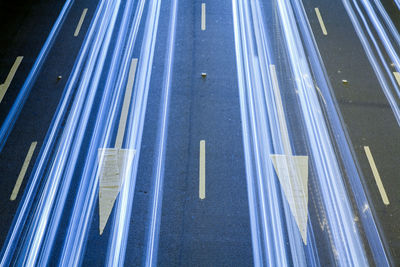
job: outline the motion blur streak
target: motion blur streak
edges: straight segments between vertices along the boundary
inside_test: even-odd
[[[304,34],[306,25],[310,28],[301,3],[295,0],[276,1],[262,6],[259,1],[244,1],[232,0],[237,66],[248,191],[254,261],[256,266],[280,266],[293,264],[297,266],[320,266],[318,254],[321,252],[314,233],[317,229],[308,223],[306,235],[309,235],[303,242],[291,211],[288,206],[286,198],[295,197],[282,192],[279,181],[275,177],[275,173],[269,158],[270,154],[281,154],[291,150],[287,148],[285,133],[282,129],[278,107],[272,88],[276,82],[267,67],[277,65],[277,70],[284,69],[285,73],[277,73],[279,86],[282,91],[283,101],[298,113],[298,121],[294,128],[303,129],[303,133],[288,133],[293,145],[295,138],[304,138],[310,158],[310,196],[321,204],[307,216],[317,213],[324,234],[328,234],[332,264],[343,266],[368,266],[368,258],[359,231],[375,230],[367,234],[372,248],[371,241],[375,242],[379,252],[374,254],[376,262],[387,266],[387,259],[373,220],[371,215],[364,220],[373,226],[362,228],[353,223],[356,213],[351,204],[351,197],[346,192],[345,179],[356,170],[347,143],[342,143],[346,136],[339,123],[338,116],[331,116],[327,121],[323,115],[323,111],[330,113],[337,112],[332,102],[328,84],[316,52],[310,61],[306,51],[316,51],[316,48],[305,48],[304,45],[315,46],[312,36]],[[353,194],[362,196],[357,200],[358,210],[368,205],[363,189],[357,182],[352,181]],[[295,192],[301,186],[294,180],[287,181]],[[274,53],[276,46],[285,47],[286,54],[281,52],[278,57]],[[319,99],[317,93],[323,85],[325,94]],[[336,142],[346,147],[335,153]],[[336,137],[330,134],[333,128],[335,132]],[[324,81],[318,86],[315,81]],[[293,114],[287,106],[286,112]],[[320,77],[312,77],[315,72]],[[345,169],[338,168],[343,164]],[[329,121],[336,125],[328,125]],[[288,162],[286,167],[294,163]],[[303,210],[309,207],[303,206]]]
[[[354,152],[349,144],[350,140],[344,128],[342,119],[334,95],[332,87],[329,81],[328,76],[325,70],[311,30],[308,21],[304,19],[298,19],[299,24],[307,52],[314,75],[315,81],[322,93],[326,107],[322,107],[329,120],[332,133],[331,136],[335,138],[337,143],[336,149],[340,151],[340,155],[348,177],[351,188],[353,192],[353,196],[357,204],[360,218],[364,228],[364,235],[366,235],[376,265],[381,266],[385,266],[389,265],[390,260],[385,251],[384,241],[380,236],[377,226],[370,208],[365,208],[369,206],[366,194],[361,181],[364,180],[361,173],[358,173],[356,162],[352,155]],[[304,8],[300,2],[295,2],[294,9],[297,17],[306,17]]]
[[[9,265],[14,253],[15,248],[21,239],[22,230],[26,234],[27,230],[24,230],[27,218],[34,202],[33,200],[38,191],[42,176],[50,159],[51,154],[62,122],[69,105],[71,98],[74,93],[74,88],[83,66],[88,55],[87,54],[94,43],[94,39],[99,36],[98,25],[106,9],[106,1],[102,1],[99,5],[89,31],[86,37],[83,45],[73,69],[72,75],[70,77],[63,94],[63,98],[57,109],[56,114],[51,124],[48,132],[44,141],[45,146],[41,150],[36,164],[32,171],[31,177],[14,220],[13,225],[8,235],[6,244],[2,250],[2,256],[1,265]]]
[[[52,121],[2,250],[0,266],[78,266],[98,251],[86,251],[86,245],[91,249],[100,243],[103,249],[106,266],[124,266],[128,241],[135,232],[132,213],[145,119],[148,101],[152,77],[161,84],[156,92],[160,94],[159,120],[155,123],[154,162],[149,162],[153,169],[148,178],[152,187],[149,216],[143,220],[146,225],[141,251],[134,251],[145,266],[156,266],[158,262],[160,233],[170,106],[173,84],[176,34],[178,22],[178,0],[167,1],[157,0],[100,0]],[[354,154],[326,72],[301,0],[232,0],[234,40],[239,98],[246,178],[250,225],[251,238],[254,266],[389,266],[390,259],[367,197],[368,193],[362,183],[364,179]],[[400,59],[398,53],[400,37],[388,15],[378,0],[342,0],[397,120],[400,124],[399,98],[400,91],[389,65],[400,73]],[[98,151],[114,147],[117,138],[117,150],[129,150],[120,168],[110,169],[119,180],[108,187],[117,192],[110,209],[113,215],[100,225],[100,234],[96,231],[101,217],[95,214],[102,178],[104,155]],[[72,2],[67,0],[59,17],[0,132],[0,151],[11,129]],[[159,24],[168,19],[166,44],[156,45]],[[162,62],[164,76],[152,73]],[[129,66],[138,62],[134,79]],[[158,46],[166,57],[155,57]],[[117,133],[126,122],[122,136]],[[161,16],[164,7],[170,11]],[[210,32],[214,22],[210,19]]]
[[[67,0],[64,5],[59,15],[52,28],[50,33],[43,46],[33,66],[20,91],[12,107],[7,116],[0,129],[0,152],[1,152],[6,142],[21,111],[24,104],[28,97],[32,87],[50,50],[65,19],[68,14],[70,8],[74,2],[74,0]]]
[[[102,100],[97,118],[95,127],[86,159],[81,182],[75,204],[62,254],[61,262],[63,266],[76,266],[81,262],[91,220],[96,202],[98,179],[97,164],[102,161],[98,157],[98,147],[110,147],[113,139],[113,133],[119,108],[120,108],[123,95],[124,84],[126,83],[128,72],[129,60],[132,56],[139,26],[142,17],[145,0],[139,0],[135,11],[135,1],[130,1],[124,8],[124,14],[119,32],[107,81],[105,87],[105,93]],[[129,23],[132,19],[133,10],[135,13],[133,23]],[[76,235],[77,231],[81,234]]]
[[[94,55],[88,58],[86,67],[81,81],[78,86],[78,94],[76,95],[57,148],[55,157],[51,165],[41,197],[40,201],[29,228],[26,248],[27,252],[22,265],[32,266],[36,264],[45,265],[50,255],[50,253],[64,205],[75,168],[94,99],[98,88],[100,76],[103,69],[106,56],[117,17],[118,11],[121,1],[108,1],[109,10],[106,11],[103,17],[103,22],[100,26],[99,35],[101,42],[95,42],[92,52]],[[37,261],[40,255],[40,262]]]
[[[23,198],[2,252],[2,266],[12,264],[28,266],[48,266],[56,235],[63,215],[67,197],[71,194],[71,180],[81,177],[74,202],[74,206],[60,258],[61,265],[72,266],[82,263],[87,238],[96,201],[99,178],[98,162],[103,160],[98,158],[98,148],[109,147],[115,137],[115,128],[121,108],[129,68],[146,0],[130,1],[113,0],[111,1],[100,1],[65,89],[61,100],[49,129]],[[130,149],[140,149],[145,114],[160,12],[161,1],[149,1],[148,11],[138,69],[138,77],[134,90],[127,128],[125,146]],[[110,266],[123,265],[138,163],[140,153],[136,152],[135,159],[127,158],[134,163],[123,170],[123,179],[120,196],[116,206],[115,219],[110,229],[114,233],[110,236],[107,260]],[[78,162],[82,156],[85,160],[82,168]],[[110,54],[112,63],[104,64]],[[166,73],[166,84],[170,83],[169,79],[170,73]],[[88,122],[94,118],[94,127]],[[88,139],[89,147],[84,143],[84,139]],[[100,105],[96,104],[96,98],[100,99]],[[106,77],[105,82],[101,82],[102,77]],[[116,32],[117,39],[112,39]]]
[[[167,138],[168,128],[168,120],[170,96],[172,78],[176,27],[178,11],[178,0],[173,0],[171,4],[171,11],[168,44],[163,81],[161,110],[160,117],[161,124],[160,122],[158,133],[158,148],[156,160],[154,168],[153,182],[154,186],[152,207],[151,209],[150,228],[148,236],[146,258],[146,266],[157,266],[157,256],[159,236],[161,215],[163,194],[164,174],[165,158]]]
[[[136,153],[132,164],[127,167],[124,174],[127,178],[123,180],[119,197],[116,204],[115,217],[112,228],[110,238],[110,246],[108,250],[106,266],[122,266],[124,262],[132,208],[133,199],[135,188],[136,180],[143,130],[144,121],[147,105],[147,100],[153,63],[155,46],[157,34],[160,12],[161,0],[153,0],[149,2],[149,8],[146,21],[142,46],[137,71],[137,79],[135,84],[131,110],[128,122],[126,137],[126,145],[128,149],[135,149]]]
[[[400,127],[400,111],[398,101],[400,101],[400,91],[399,86],[394,78],[389,66],[393,64],[398,73],[400,69],[400,59],[396,49],[399,49],[400,37],[391,20],[379,1],[374,0],[374,3],[386,25],[383,25],[370,2],[363,0],[361,2],[364,8],[364,12],[361,8],[357,0],[342,0],[348,14],[370,62],[380,83],[384,93],[393,111],[395,117]],[[376,31],[384,48],[383,52],[381,48],[372,31]],[[384,57],[389,57],[392,62],[388,63]],[[372,42],[374,50],[370,47]],[[392,44],[397,44],[396,48]],[[393,87],[395,95],[394,95],[392,90]],[[366,30],[368,35],[364,34]],[[365,12],[368,17],[363,14]],[[388,31],[384,29],[389,29],[389,33]]]
[[[37,163],[32,171],[31,180],[14,221],[14,225],[9,233],[7,245],[3,249],[2,263],[7,265],[15,256],[17,263],[31,266],[39,263],[45,265],[48,259],[60,217],[76,163],[77,156],[97,88],[100,75],[102,71],[106,53],[108,49],[119,7],[121,1],[101,1],[98,7],[64,92],[63,97],[49,130]],[[55,143],[59,130],[69,106],[73,95],[74,100],[55,153],[54,159],[51,158]],[[36,192],[40,192],[40,200],[36,207],[31,208]],[[44,187],[37,191],[42,179],[46,181]],[[13,252],[18,243],[23,249]],[[27,217],[33,212],[33,216],[30,221],[26,221]],[[51,163],[47,176],[44,173]],[[85,63],[85,67],[82,73],[82,68]],[[80,84],[76,85],[80,78]],[[73,91],[77,85],[76,92]],[[21,238],[21,234],[26,236]]]

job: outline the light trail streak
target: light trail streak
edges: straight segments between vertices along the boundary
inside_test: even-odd
[[[126,7],[122,22],[122,26],[118,35],[116,49],[114,53],[108,78],[105,87],[107,94],[103,98],[101,103],[87,157],[86,162],[82,175],[82,179],[77,196],[62,254],[61,263],[66,266],[75,265],[81,262],[93,212],[97,194],[98,175],[96,172],[96,166],[99,161],[97,152],[99,147],[106,147],[110,145],[114,137],[113,133],[116,126],[116,120],[122,97],[124,85],[127,79],[128,69],[136,39],[140,21],[142,17],[145,1],[142,0],[138,2],[132,24],[128,23],[131,19],[135,1],[130,1]]]
[[[346,171],[353,194],[359,212],[359,216],[363,225],[365,234],[376,264],[380,266],[386,266],[388,263],[388,257],[386,254],[383,242],[374,219],[371,209],[364,210],[368,204],[368,200],[362,182],[364,179],[358,171],[359,167],[353,158],[354,152],[350,143],[348,135],[343,127],[343,120],[341,117],[338,106],[335,99],[332,87],[330,83],[320,55],[308,21],[300,18],[299,23],[309,58],[310,64],[313,68],[314,75],[316,82],[324,95],[325,111],[330,122],[332,133],[336,140],[337,144],[336,148],[340,153],[341,159]],[[306,13],[300,1],[295,3],[294,9],[296,14],[303,14],[302,18],[306,18]]]
[[[27,248],[32,247],[29,242],[30,238],[43,241],[43,231],[30,232],[25,228],[35,229],[35,224],[30,223],[25,226],[27,217],[32,206],[34,198],[51,155],[55,141],[58,135],[59,130],[73,94],[75,85],[78,79],[82,77],[88,77],[93,69],[97,57],[97,53],[101,47],[103,38],[110,20],[110,15],[104,16],[108,13],[110,14],[115,3],[110,1],[101,1],[97,9],[91,26],[86,37],[63,95],[62,101],[59,106],[44,142],[46,144],[42,149],[38,157],[39,161],[36,164],[30,182],[27,186],[27,191],[25,194],[9,234],[7,242],[3,249],[2,264],[8,265],[12,258],[13,250],[21,239],[20,236],[22,232],[29,236],[22,245],[26,248],[21,253],[19,262],[29,255],[23,255]],[[59,176],[52,176],[56,179],[54,185],[52,179],[48,179],[44,192],[38,205],[44,208],[41,213],[43,218],[36,217],[36,224],[40,222],[42,229],[45,228],[49,219],[49,210],[54,202],[56,188],[60,180]],[[87,95],[88,86],[81,86],[77,91],[76,96],[75,109],[78,109],[79,103],[82,107],[83,97]],[[37,257],[30,252],[27,264],[33,264]],[[64,136],[70,139],[72,133],[68,130],[64,130]],[[64,157],[61,167],[65,165],[65,153],[62,152],[57,155]],[[75,125],[70,121],[65,128],[69,129]],[[84,63],[86,63],[85,71],[81,74],[81,71]],[[39,247],[38,244],[34,244],[34,250],[38,251]],[[50,201],[48,204],[44,203],[46,199]],[[51,241],[54,239],[54,235],[50,237]],[[57,167],[53,167],[54,171],[57,171]],[[76,113],[71,116],[77,116]]]
[[[267,132],[266,106],[262,100],[266,98],[262,96],[263,92],[261,85],[259,73],[252,71],[255,66],[252,60],[256,59],[253,47],[254,40],[251,34],[251,24],[249,10],[248,1],[240,1],[232,0],[233,16],[239,89],[245,157],[247,184],[249,201],[250,219],[253,244],[253,260],[255,266],[271,265],[284,266],[288,265],[288,256],[285,248],[285,242],[283,238],[283,224],[281,212],[278,206],[272,203],[278,203],[278,198],[276,190],[270,190],[278,187],[275,179],[267,179],[264,186],[264,177],[273,177],[273,170],[271,165],[261,163],[263,159],[267,160],[272,151],[269,140],[265,140],[268,135],[260,134],[257,128],[261,128],[263,133]],[[269,65],[264,64],[260,64],[261,67]],[[254,89],[258,95],[253,93]],[[275,115],[274,120],[278,119]],[[252,149],[251,144],[255,147]]]
[[[70,8],[74,2],[74,0],[67,0],[64,5],[51,30],[35,62],[18,95],[15,101],[2,125],[0,129],[0,152],[1,152],[8,138],[21,111],[24,104],[28,97],[32,87],[43,64],[46,59],[48,54],[61,27],[65,19],[68,14]]]
[[[348,15],[359,38],[381,86],[397,121],[400,127],[400,109],[398,103],[400,96],[400,89],[391,73],[389,66],[385,59],[384,52],[388,55],[394,64],[397,71],[400,71],[400,59],[398,54],[390,41],[389,36],[384,27],[378,18],[370,2],[362,0],[361,2],[367,13],[369,19],[377,32],[385,51],[382,51],[376,39],[368,22],[356,0],[342,0]],[[400,37],[389,17],[382,6],[379,1],[374,1],[386,24],[386,26],[389,30],[397,44],[399,43]],[[356,10],[358,15],[360,17],[361,21],[357,18],[355,11]],[[368,35],[367,37],[361,25],[362,24]],[[396,95],[393,95],[391,88],[393,88]],[[371,42],[375,49],[374,51],[371,46]],[[388,82],[386,77],[389,77],[390,83]],[[379,58],[379,62],[375,55],[375,53]],[[351,3],[353,3],[355,9],[354,10]],[[383,66],[384,70],[380,67]]]
[[[36,264],[43,265],[47,263],[55,237],[71,181],[90,114],[105,61],[106,56],[117,17],[119,8],[121,1],[116,1],[109,1],[110,12],[105,14],[103,23],[106,27],[100,30],[100,42],[94,42],[94,47],[91,51],[95,56],[88,58],[87,66],[83,74],[83,78],[78,87],[85,90],[77,90],[83,94],[77,94],[65,126],[57,149],[55,158],[51,165],[47,180],[36,212],[30,227],[27,240],[27,253],[22,265],[31,266]]]
[[[164,69],[161,110],[160,114],[161,122],[158,131],[159,134],[158,141],[157,159],[155,163],[153,177],[154,185],[152,206],[151,210],[150,227],[148,235],[146,258],[146,266],[156,266],[157,262],[159,239],[163,195],[164,173],[166,146],[168,138],[168,121],[170,98],[171,87],[173,72],[174,54],[176,30],[178,11],[178,0],[174,0],[171,4],[171,8],[170,23],[167,47],[168,47]]]
[[[130,223],[133,199],[135,187],[138,164],[140,156],[140,152],[145,114],[147,106],[147,100],[154,56],[154,52],[158,28],[158,23],[160,14],[161,0],[153,0],[149,2],[149,6],[142,45],[137,72],[137,80],[135,85],[134,94],[131,107],[131,112],[128,121],[128,128],[126,134],[126,144],[128,149],[134,149],[137,151],[132,163],[125,172],[131,174],[130,179],[125,179],[121,187],[120,195],[116,205],[115,218],[112,228],[110,239],[110,245],[107,255],[107,259],[105,265],[110,266],[122,266],[124,262],[126,250],[126,246]]]
[[[78,191],[60,261],[66,265],[77,265],[81,263],[93,213],[98,182],[97,159],[97,148],[107,147],[114,137],[114,131],[121,104],[123,88],[127,80],[128,63],[132,55],[142,15],[146,1],[128,1],[127,5],[122,5],[120,0],[100,2],[78,58],[66,87],[62,100],[54,118],[45,141],[46,145],[42,150],[26,195],[13,227],[10,231],[11,236],[6,247],[3,262],[10,263],[17,245],[22,247],[17,254],[16,263],[28,266],[48,264],[56,235],[72,180],[77,175],[77,161],[83,150],[83,139],[87,137],[89,118],[97,114],[96,124],[90,140],[89,150],[85,157],[87,161],[83,169],[82,178]],[[140,148],[145,114],[160,11],[161,1],[152,1],[149,6],[136,83],[127,129],[126,146]],[[138,160],[132,166],[128,166],[122,174],[125,178],[116,208],[116,217],[111,229],[116,232],[110,238],[107,259],[111,266],[121,265],[124,261],[137,168]],[[104,64],[107,57],[114,32],[118,26],[119,30],[110,66],[106,69]],[[108,71],[105,87],[103,91],[98,90],[101,74]],[[33,200],[40,187],[39,178],[45,181],[40,191],[38,204],[32,205]],[[94,104],[94,99],[100,93],[101,98],[99,109]],[[60,134],[58,133],[67,111],[70,111]],[[123,13],[122,19],[116,25],[119,13]],[[34,213],[31,220],[27,222],[27,218],[34,209]],[[136,12],[132,23],[132,12]],[[21,234],[26,236],[19,242]],[[76,86],[76,92],[72,89]]]
[[[353,223],[353,216],[349,200],[346,194],[343,182],[343,177],[340,171],[327,128],[323,117],[315,88],[311,79],[312,75],[308,65],[307,60],[297,27],[292,9],[289,3],[278,2],[278,8],[284,29],[287,48],[296,85],[299,91],[299,97],[301,110],[305,124],[316,171],[317,178],[323,199],[324,206],[332,235],[335,259],[339,265],[353,265],[358,266],[367,264],[366,256],[358,232]]]
[[[263,8],[259,0],[232,0],[235,45],[242,125],[254,266],[274,265],[318,266],[321,253],[316,235],[323,233],[330,244],[329,257],[334,265],[368,266],[364,245],[358,233],[362,230],[368,240],[376,262],[383,266],[388,262],[366,198],[354,160],[337,112],[335,102],[301,2],[288,0],[270,1],[271,9]],[[1,265],[48,266],[68,196],[73,190],[70,185],[77,178],[78,189],[73,198],[73,208],[61,254],[60,266],[78,266],[82,262],[95,208],[99,179],[98,148],[110,146],[114,141],[131,59],[146,1],[101,0],[99,4],[47,135],[2,252]],[[118,143],[137,152],[130,165],[123,172],[123,181],[114,211],[114,217],[109,223],[111,231],[106,259],[106,266],[123,266],[130,225],[133,200],[157,36],[161,5],[161,0],[149,0],[147,7],[147,14],[133,94],[124,140]],[[311,194],[320,196],[319,211],[326,220],[322,231],[314,228],[309,219],[306,228],[305,244],[270,159],[271,154],[291,154],[300,149],[293,144],[300,140],[310,158],[313,185]],[[154,188],[146,247],[146,266],[156,266],[157,259],[162,203],[165,159],[178,4],[178,0],[171,2],[170,22],[162,89],[160,117],[153,174]],[[364,228],[357,228],[353,220],[354,214],[344,184],[345,175],[350,176],[349,181],[362,219]],[[289,122],[289,107],[295,111],[297,123]],[[273,17],[276,24],[269,26],[264,22],[267,16]],[[284,50],[281,57],[275,56],[275,45]],[[317,85],[324,100],[325,107],[319,100]],[[277,71],[272,73],[268,68],[277,65]],[[288,186],[295,189],[298,185],[296,181]],[[81,168],[77,162],[84,158]],[[289,101],[294,94],[296,101]],[[343,171],[338,167],[344,165]]]
[[[321,110],[328,109],[328,113],[336,113],[326,81],[322,83],[323,91],[326,95],[325,107],[321,107],[313,77],[314,67],[320,73],[324,73],[320,66],[319,54],[312,53],[314,66],[310,66],[306,51],[313,51],[314,48],[304,48],[303,43],[315,47],[315,43],[310,34],[304,35],[305,30],[309,31],[309,26],[302,5],[297,1],[277,1],[271,4],[273,10],[268,13],[269,7],[261,9],[259,1],[241,1],[233,0],[233,15],[239,88],[248,191],[254,262],[256,266],[270,265],[281,266],[292,264],[298,266],[319,265],[319,253],[313,229],[308,232],[309,241],[305,247],[301,242],[301,238],[285,199],[281,201],[279,196],[280,188],[269,165],[268,156],[273,153],[281,153],[287,150],[277,115],[277,104],[273,97],[271,76],[265,67],[276,63],[272,52],[274,44],[267,32],[263,17],[275,13],[278,29],[283,35],[284,39],[279,39],[275,45],[286,48],[287,56],[285,68],[291,70],[287,75],[293,82],[293,87],[298,90],[297,103],[298,107],[291,105],[291,109],[297,109],[305,130],[304,136],[312,162],[314,188],[321,196],[322,206],[318,207],[325,215],[331,248],[330,254],[334,264],[343,265],[366,266],[368,262],[363,242],[359,234],[359,230],[354,223],[354,212],[345,188],[344,180],[346,176],[340,169],[341,156],[344,155],[346,173],[357,173],[344,133],[341,127],[338,115],[329,114],[329,120],[336,126],[328,126]],[[366,200],[362,186],[358,182],[351,181],[355,195],[361,190],[357,201],[360,207],[361,200]],[[345,145],[338,155],[334,148],[335,142]],[[329,127],[342,136],[333,138],[329,133]],[[318,80],[326,80],[326,75],[319,75]],[[374,222],[371,216],[365,220],[371,220],[374,228]],[[375,240],[382,244],[379,236]],[[283,213],[277,207],[283,207]],[[292,132],[288,138],[293,139]],[[300,30],[304,34],[300,38]],[[374,236],[376,232],[367,235]],[[284,240],[289,240],[288,246]]]

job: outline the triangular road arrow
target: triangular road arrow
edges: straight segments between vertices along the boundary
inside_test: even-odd
[[[133,163],[132,162],[136,150],[130,149],[106,148],[100,148],[99,153],[100,166],[99,173],[99,227],[100,235],[102,234],[112,210],[116,199],[119,193],[123,180],[126,167]]]
[[[290,209],[295,219],[304,243],[307,244],[307,230],[308,208],[308,156],[278,155],[270,155],[271,159],[279,180],[289,204]]]

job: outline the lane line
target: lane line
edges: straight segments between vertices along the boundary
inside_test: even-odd
[[[321,15],[319,9],[320,8],[315,8],[315,11],[319,22],[323,33],[325,35],[327,35],[327,31]]]
[[[400,87],[400,73],[398,72],[393,72],[393,73],[398,84]]]
[[[369,146],[364,146],[365,153],[369,162],[371,169],[380,193],[384,204],[387,205],[391,204],[390,203],[387,195],[382,182],[374,160],[371,152]]]
[[[11,68],[9,73],[4,83],[0,85],[0,103],[1,103],[4,97],[4,96],[8,89],[13,79],[18,68],[22,61],[23,57],[24,56],[18,56],[15,61],[12,67]]]
[[[204,31],[206,30],[206,4],[204,3],[202,3],[201,10],[201,30]]]
[[[306,246],[307,242],[307,231],[308,209],[308,156],[293,155],[293,152],[291,147],[285,114],[275,65],[270,64],[269,67],[274,94],[276,109],[278,117],[279,126],[283,149],[284,154],[271,154],[270,157],[276,173],[288,202],[291,211],[294,217],[303,241]]]
[[[125,93],[117,133],[117,135],[114,148],[100,148],[99,151],[100,166],[99,183],[99,233],[101,236],[109,218],[117,197],[120,192],[121,186],[123,182],[124,175],[127,164],[131,164],[135,154],[135,149],[122,149],[122,145],[126,128],[127,120],[132,94],[134,82],[138,59],[134,57],[131,61]]]
[[[289,137],[288,133],[287,124],[282,101],[279,86],[275,65],[271,64],[270,67],[270,73],[271,75],[274,93],[277,112],[279,119],[280,132],[281,132],[283,147],[285,156],[286,155],[293,155]]]
[[[122,148],[123,139],[126,126],[127,118],[131,99],[132,91],[134,83],[135,76],[137,65],[138,60],[137,58],[133,58],[131,62],[129,73],[128,80],[125,93],[123,105],[120,118],[118,129],[115,146],[117,148]]]
[[[82,25],[86,15],[88,8],[84,8],[79,21],[75,31],[74,34],[75,38],[76,37],[78,36]]]
[[[15,185],[13,189],[12,193],[10,197],[10,200],[13,201],[15,200],[17,196],[26,173],[28,167],[36,147],[37,143],[35,140],[34,142],[32,142],[29,149],[23,164],[21,168],[20,172]]]
[[[201,140],[200,143],[200,149],[199,168],[199,198],[201,199],[205,199],[205,140]]]

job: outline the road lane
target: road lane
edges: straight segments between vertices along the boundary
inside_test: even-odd
[[[0,169],[2,174],[1,185],[3,194],[0,201],[5,208],[0,211],[3,221],[2,227],[0,227],[0,243],[3,245],[19,203],[20,197],[25,190],[26,185],[30,185],[30,179],[26,176],[21,185],[20,191],[16,200],[10,203],[9,198],[22,164],[21,159],[26,156],[26,140],[36,140],[40,148],[49,126],[62,94],[67,79],[57,81],[57,75],[68,77],[74,63],[76,55],[80,48],[83,37],[73,38],[75,27],[74,22],[81,14],[83,6],[92,6],[94,11],[98,0],[84,0],[74,4],[54,44],[54,48],[50,52],[44,65],[43,71],[39,75],[35,84],[27,100],[3,150],[0,154]],[[24,54],[24,59],[16,74],[4,99],[0,106],[0,118],[2,122],[26,78],[51,28],[61,9],[63,3],[46,1],[33,5],[27,2],[26,5],[30,5],[28,15],[18,26],[18,33],[13,37],[9,37],[7,46],[3,43],[0,44],[8,48],[2,51],[8,51],[11,55],[20,52]],[[31,159],[32,167],[39,152],[37,148]],[[89,10],[87,19],[91,18],[92,14]],[[80,31],[83,33],[86,29],[85,24]],[[29,167],[26,174],[30,173]]]
[[[399,128],[392,111],[373,70],[342,3],[307,1],[304,4],[320,52],[333,88],[345,124],[351,141],[354,152],[364,177],[363,183],[368,190],[371,203],[374,208],[376,218],[387,243],[386,248],[390,251],[395,262],[400,262],[400,240],[398,236],[398,226],[400,222],[400,216],[398,216],[398,205],[384,205],[380,194],[376,187],[376,183],[368,161],[365,155],[364,146],[374,147],[374,157],[378,166],[383,183],[391,186],[386,188],[391,203],[400,203],[400,197],[397,191],[400,186],[398,175],[400,171],[398,162],[400,147],[400,137]],[[324,22],[330,30],[328,38],[320,34],[320,26],[313,10],[317,4],[324,15]],[[343,79],[348,80],[347,84],[342,82]]]
[[[171,90],[171,122],[168,128],[169,139],[166,148],[165,179],[158,261],[158,265],[233,265],[250,266],[253,262],[243,145],[233,34],[231,1],[227,0],[216,3],[197,1],[180,1],[176,44],[175,67]],[[396,151],[398,140],[395,133],[385,133],[386,129],[378,126],[393,126],[387,106],[381,93],[371,93],[366,97],[358,85],[369,85],[360,78],[354,78],[352,68],[358,62],[346,61],[339,46],[337,59],[324,50],[323,60],[327,54],[331,66],[339,62],[350,65],[330,72],[336,92],[352,96],[346,105],[339,101],[348,128],[358,145],[354,147],[366,177],[370,176],[369,188],[376,206],[382,205],[381,196],[377,195],[375,170],[371,172],[371,157],[365,156],[365,145],[373,147],[375,165],[385,185],[395,171],[392,164],[397,158],[391,159],[384,152]],[[25,107],[5,149],[7,154],[1,153],[0,170],[7,174],[18,174],[11,162],[22,163],[28,143],[24,141],[31,133],[41,144],[67,79],[56,80],[57,76],[67,77],[84,34],[83,30],[88,23],[87,17],[77,38],[72,37],[78,30],[76,23],[84,7],[89,7],[88,18],[95,7],[95,1],[86,0],[73,7],[73,16],[69,18],[70,25],[63,28],[57,43],[57,50],[50,54],[45,70],[38,80],[38,87],[33,89],[29,104]],[[143,265],[148,237],[149,221],[154,183],[152,174],[157,150],[159,122],[163,101],[161,91],[165,63],[170,3],[163,1],[161,7],[160,28],[158,33],[147,109],[145,117],[143,140],[132,212],[127,239],[125,265]],[[307,245],[315,243],[314,238],[324,244],[317,250],[333,249],[332,237],[325,233],[330,231],[323,214],[318,212],[323,204],[314,172],[311,164],[310,189],[311,222],[307,225],[307,215],[301,231],[302,236],[307,227],[312,230]],[[97,206],[90,218],[90,231],[82,265],[102,265],[107,259],[107,251],[114,223],[116,216],[111,205],[111,215],[103,235],[99,236],[98,228],[99,222]],[[292,151],[299,155],[308,153],[300,118],[295,108],[287,109],[287,137],[284,152]],[[337,30],[322,4],[311,3],[308,12],[318,42],[337,35]],[[67,225],[81,177],[75,176],[64,209],[63,219],[59,226],[50,264],[57,264],[66,233]],[[281,107],[296,107],[298,90],[292,89],[291,78],[283,64],[277,61],[278,78],[282,91]],[[364,125],[369,120],[363,112],[378,120],[377,107],[385,111],[384,123]],[[91,131],[84,139],[83,151],[75,168],[83,168],[87,146],[90,142]],[[282,200],[291,202],[289,183],[282,185]],[[315,4],[319,6],[324,17],[324,28],[314,10]],[[11,217],[17,208],[10,205],[0,215]],[[10,191],[15,180],[8,180],[1,183]],[[396,186],[387,188],[392,207],[392,195]],[[321,264],[328,263],[327,254],[321,255]],[[349,113],[355,113],[356,105],[364,108],[357,115]],[[137,57],[140,51],[140,40],[134,51]],[[378,106],[370,96],[379,95]],[[276,44],[281,37],[278,32],[273,38]],[[323,94],[317,86],[322,102],[326,103]],[[118,147],[122,148],[123,138],[118,138]],[[394,143],[392,148],[386,143],[386,138]],[[358,132],[360,123],[366,132]],[[279,122],[286,117],[281,111]],[[383,132],[385,141],[378,139]],[[0,233],[9,226],[7,221]],[[66,62],[66,66],[60,66],[59,61]],[[207,29],[205,17],[207,3]],[[343,112],[350,106],[352,111]],[[25,179],[20,190],[24,190]],[[144,34],[141,27],[139,35]],[[31,161],[35,161],[35,152]],[[329,30],[327,35],[325,23]]]
[[[252,266],[252,254],[246,184],[240,118],[235,59],[231,1],[206,2],[207,8],[207,29],[201,32],[201,1],[181,2],[178,15],[177,42],[175,68],[172,91],[169,137],[165,170],[166,174],[158,256],[158,264],[168,266],[176,265],[221,266],[233,265]],[[206,140],[206,177],[205,181],[206,199],[199,199],[199,184],[200,140]],[[206,77],[202,77],[201,73],[206,73]]]

